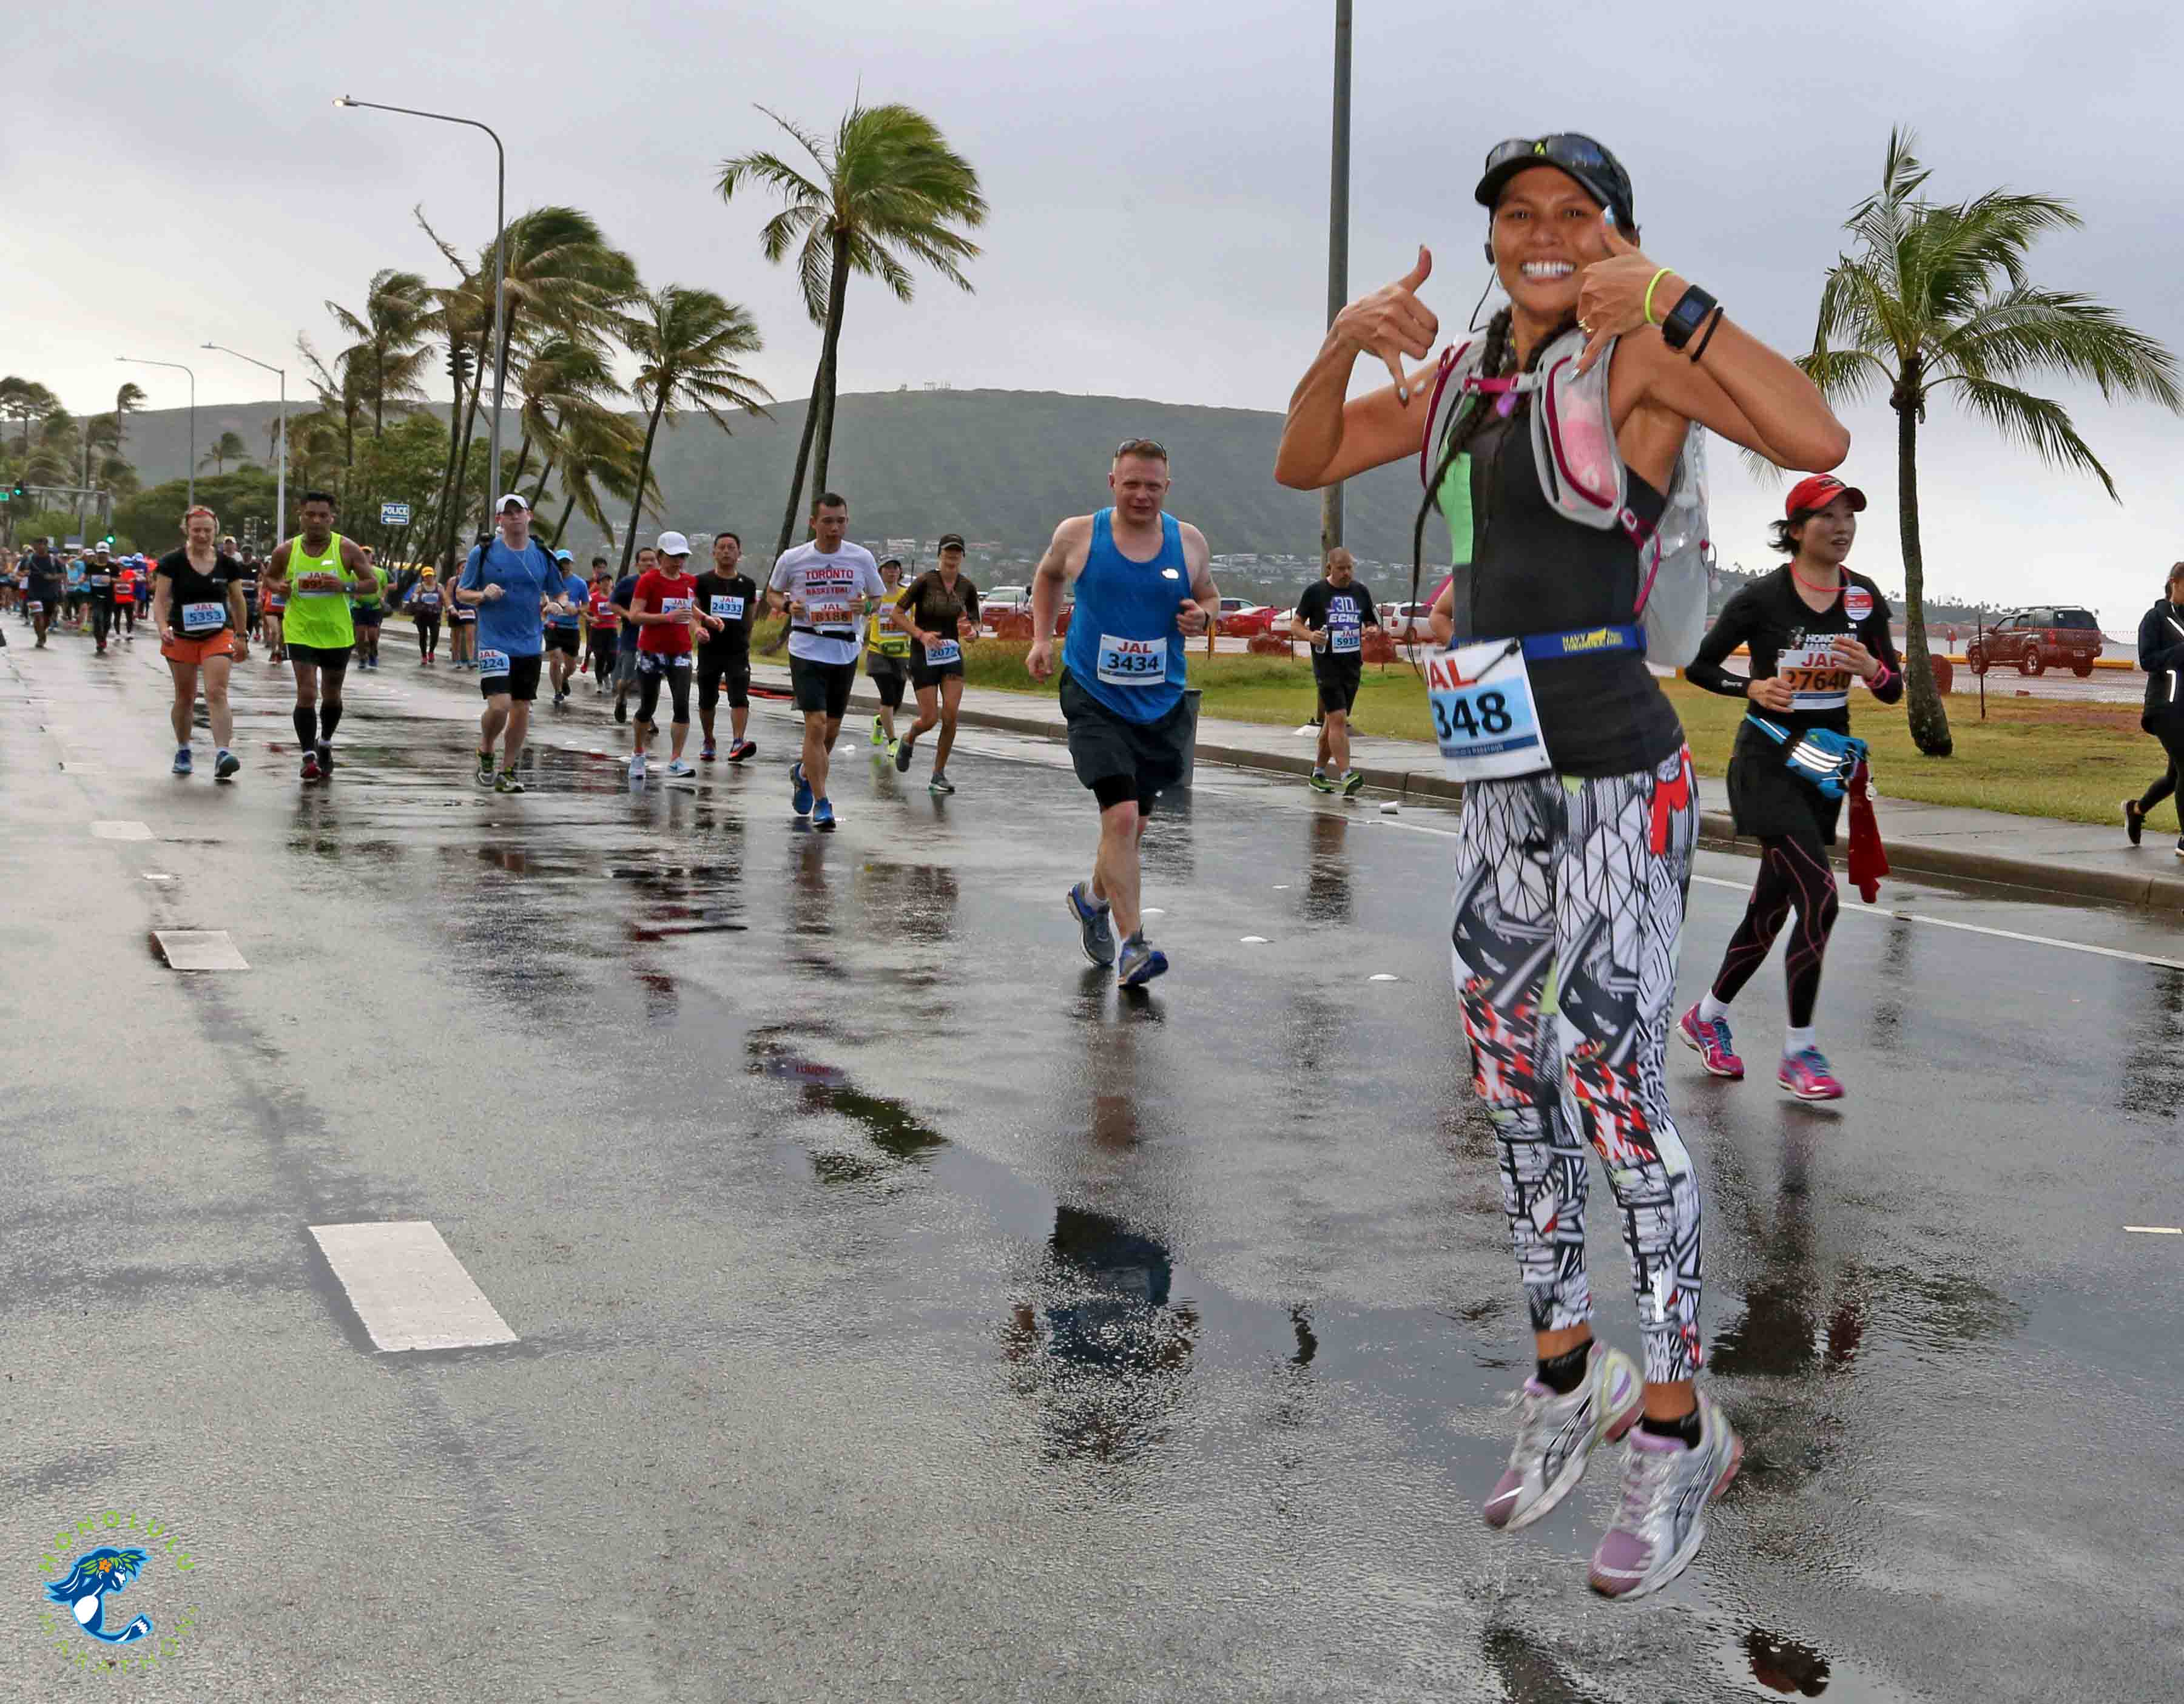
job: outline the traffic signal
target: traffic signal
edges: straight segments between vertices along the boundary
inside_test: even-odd
[[[465,346],[459,343],[450,345],[448,354],[447,369],[451,377],[460,387],[469,382],[473,365],[472,352]]]

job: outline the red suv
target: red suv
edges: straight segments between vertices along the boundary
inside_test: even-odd
[[[2104,641],[2093,612],[2080,607],[2041,606],[2014,611],[1982,632],[1966,649],[1966,663],[1975,674],[1984,674],[1992,666],[2014,663],[2024,676],[2040,676],[2049,665],[2067,666],[2079,677],[2090,677]]]

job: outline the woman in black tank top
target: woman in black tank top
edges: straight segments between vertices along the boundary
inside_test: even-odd
[[[1681,1571],[1703,1532],[1705,1505],[1736,1473],[1742,1447],[1714,1401],[1698,1390],[1701,1213],[1697,1177],[1666,1102],[1663,1055],[1698,805],[1674,710],[1626,638],[1547,654],[1562,637],[1635,621],[1641,538],[1656,521],[1692,425],[1703,426],[1784,466],[1827,470],[1847,454],[1848,436],[1802,372],[1728,319],[1709,296],[1639,252],[1630,178],[1607,148],[1580,135],[1507,141],[1490,151],[1475,198],[1490,214],[1489,254],[1509,303],[1490,321],[1471,385],[1435,409],[1434,370],[1404,367],[1431,354],[1440,327],[1416,293],[1432,271],[1426,249],[1407,276],[1345,309],[1294,393],[1275,467],[1282,484],[1313,489],[1405,458],[1419,465],[1429,508],[1443,501],[1468,532],[1435,612],[1462,638],[1509,642],[1490,665],[1479,645],[1437,661],[1436,716],[1446,696],[1464,707],[1467,777],[1452,936],[1455,973],[1478,1093],[1495,1122],[1503,1194],[1539,1359],[1506,1471],[1485,1505],[1490,1524],[1518,1527],[1547,1512],[1574,1487],[1598,1443],[1630,1434],[1624,1494],[1589,1570],[1594,1589],[1613,1597],[1650,1593]],[[1576,371],[1607,359],[1607,404],[1627,480],[1628,526],[1600,531],[1565,517],[1546,500],[1532,446],[1534,393],[1512,386],[1574,327],[1584,337]],[[1645,1350],[1642,1388],[1632,1358],[1594,1339],[1584,1254],[1588,1144],[1601,1155],[1621,1207]],[[1463,696],[1531,637],[1542,647],[1513,701],[1536,716],[1537,733],[1490,762]],[[1353,365],[1367,353],[1388,365],[1393,385],[1347,401]],[[1496,689],[1490,732],[1512,727],[1508,701]]]

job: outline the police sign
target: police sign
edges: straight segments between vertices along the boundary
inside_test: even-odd
[[[408,526],[411,518],[411,508],[410,504],[389,501],[382,503],[380,518],[382,526]]]

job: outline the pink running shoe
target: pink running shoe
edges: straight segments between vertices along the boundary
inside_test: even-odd
[[[1783,1060],[1778,1076],[1779,1086],[1799,1099],[1810,1102],[1842,1099],[1845,1092],[1840,1083],[1833,1077],[1827,1060],[1816,1048],[1807,1048]]]
[[[1725,1019],[1718,1018],[1709,1022],[1701,1019],[1696,1003],[1682,1016],[1678,1025],[1678,1033],[1684,1043],[1699,1055],[1705,1069],[1713,1075],[1734,1080],[1741,1080],[1744,1074],[1743,1063],[1733,1050],[1730,1032]]]

